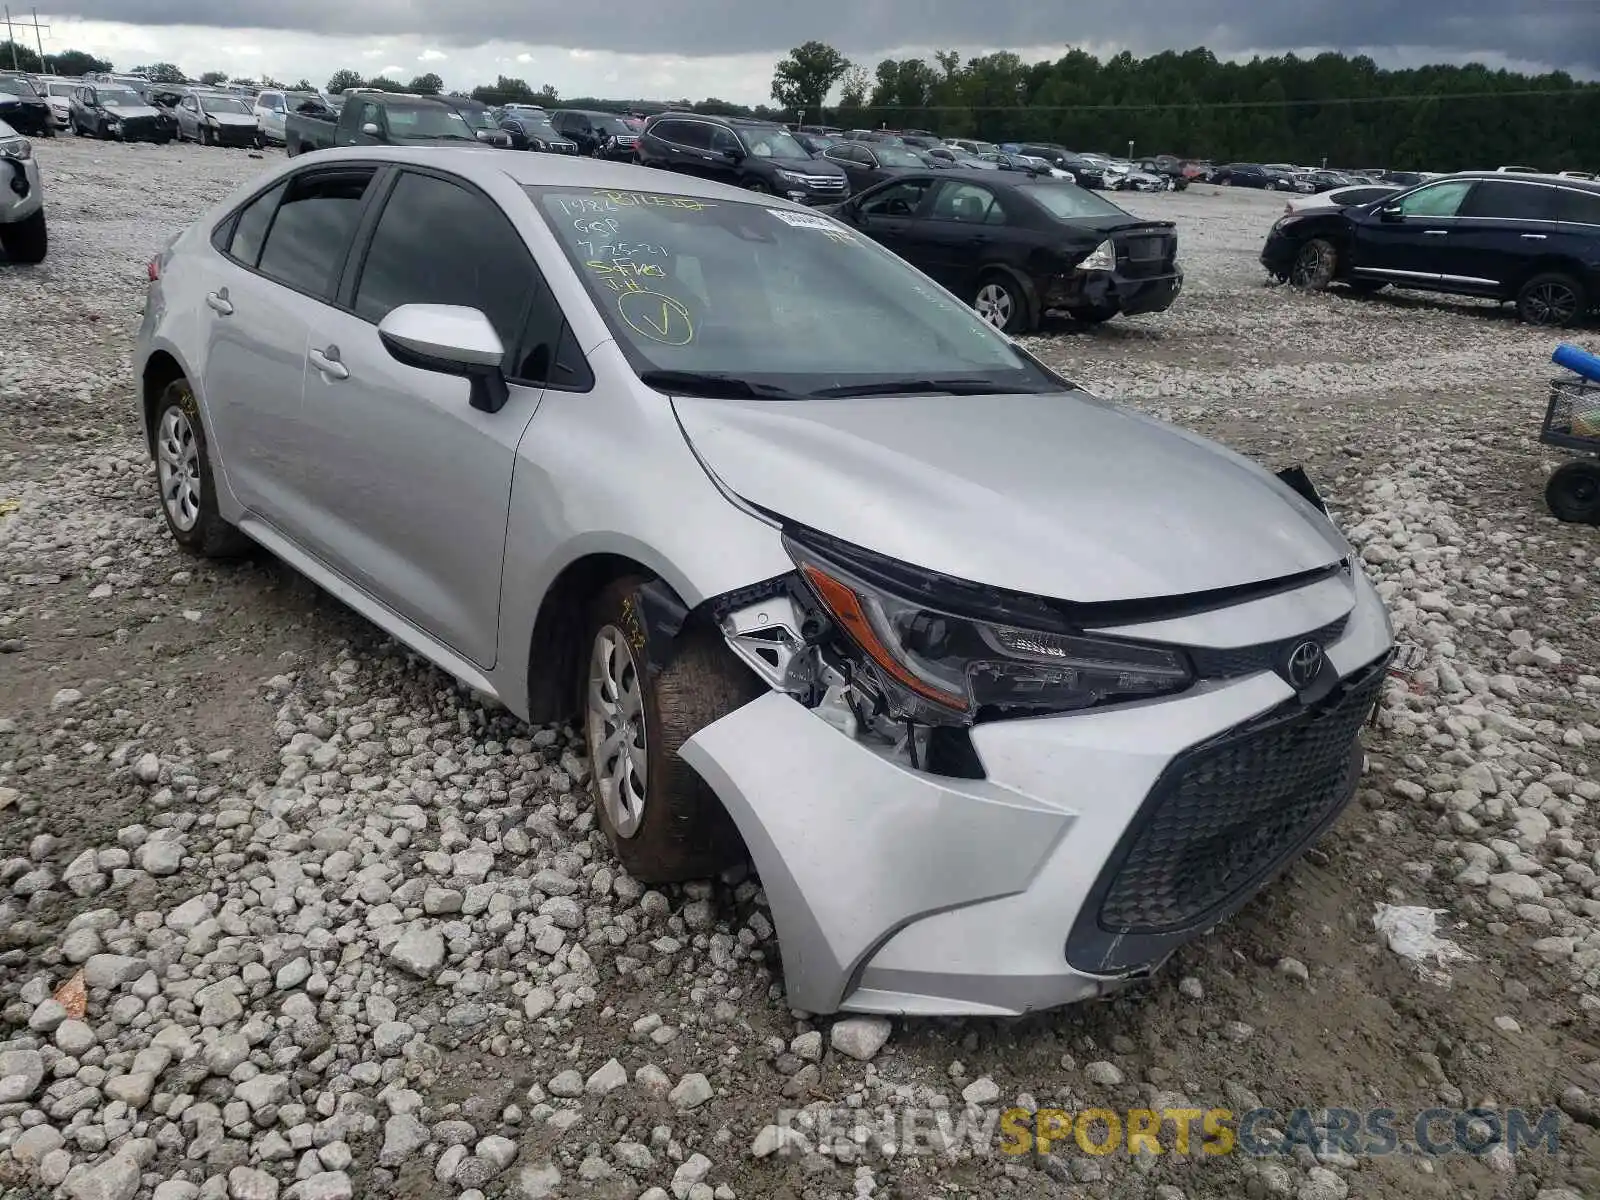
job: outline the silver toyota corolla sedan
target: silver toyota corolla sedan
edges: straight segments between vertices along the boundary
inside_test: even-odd
[[[619,860],[646,882],[705,877],[747,858],[760,874],[778,930],[789,1003],[816,1012],[1011,1014],[1109,992],[1231,914],[1337,817],[1362,764],[1358,736],[1382,689],[1393,638],[1382,602],[1302,475],[1286,481],[1199,437],[1107,404],[1059,377],[897,256],[826,217],[766,196],[626,164],[446,148],[360,147],[295,158],[210,212],[154,259],[135,368],[166,521],[180,545],[219,557],[258,542],[455,677],[531,721],[582,720],[592,758],[597,816]]]

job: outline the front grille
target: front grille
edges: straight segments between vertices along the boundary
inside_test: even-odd
[[[1114,972],[1158,961],[1179,943],[1209,927],[1242,905],[1256,889],[1335,819],[1353,792],[1360,765],[1359,730],[1370,714],[1386,676],[1386,657],[1347,679],[1323,701],[1308,708],[1294,701],[1178,756],[1158,780],[1101,875],[1079,915],[1067,943],[1067,959],[1081,971]]]
[[[1190,648],[1188,652],[1200,678],[1228,678],[1276,669],[1283,662],[1294,647],[1307,640],[1313,640],[1325,648],[1341,638],[1348,621],[1348,614],[1319,628],[1293,637],[1251,646],[1227,649]]]
[[[798,177],[808,189],[816,191],[843,191],[846,185],[846,180],[841,177],[833,176],[802,175]]]
[[[131,140],[147,138],[153,138],[158,130],[158,120],[153,117],[126,118],[122,124],[122,135],[125,140]]]

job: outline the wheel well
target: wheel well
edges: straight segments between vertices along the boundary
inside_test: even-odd
[[[1588,288],[1586,273],[1582,265],[1572,259],[1555,256],[1545,256],[1535,260],[1527,266],[1517,279],[1514,290],[1518,290],[1530,280],[1539,275],[1552,273],[1564,275],[1574,280],[1587,292]]]
[[[150,356],[145,365],[142,380],[142,401],[147,439],[153,436],[153,429],[156,403],[166,387],[176,380],[184,378],[184,371],[175,358],[163,351],[157,351]]]
[[[616,579],[632,575],[654,578],[654,572],[636,561],[621,555],[595,554],[579,558],[563,569],[550,586],[542,600],[530,639],[528,658],[528,719],[533,725],[573,719],[578,715],[578,678],[588,648],[582,644],[587,609],[598,592]]]

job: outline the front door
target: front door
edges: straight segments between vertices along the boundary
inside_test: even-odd
[[[519,443],[541,400],[543,383],[518,383],[537,373],[530,363],[550,361],[528,350],[529,330],[551,345],[559,336],[559,315],[550,333],[550,296],[522,240],[496,204],[458,179],[429,171],[402,172],[383,207],[348,299],[352,312],[330,310],[312,333],[305,393],[309,492],[320,518],[305,547],[398,614],[474,663],[489,669],[496,662],[500,587],[513,468]],[[377,324],[395,307],[412,303],[463,305],[484,311],[506,345],[510,401],[495,414],[471,408],[467,380],[404,365],[392,357],[379,339]]]
[[[1450,263],[1450,240],[1457,223],[1456,213],[1474,185],[1473,180],[1447,180],[1425,185],[1376,210],[1353,215],[1352,272],[1360,277],[1390,281],[1402,285],[1407,281],[1437,285]]]
[[[918,257],[915,235],[918,220],[936,183],[930,176],[913,176],[887,185],[862,197],[855,209],[855,223],[871,238],[916,266],[926,269]]]

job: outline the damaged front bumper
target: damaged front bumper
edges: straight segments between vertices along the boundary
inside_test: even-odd
[[[789,1002],[806,1010],[931,1015],[1012,1015],[1095,997],[1153,970],[1176,948],[1232,914],[1337,817],[1353,791],[1361,754],[1355,733],[1377,699],[1392,638],[1386,613],[1370,582],[1356,570],[1225,608],[1102,632],[1233,656],[1318,635],[1336,685],[1310,699],[1270,668],[1202,682],[1175,696],[1065,715],[981,721],[969,730],[982,778],[958,778],[915,768],[904,756],[776,689],[699,731],[679,752],[710,783],[737,824],[763,883],[779,935]],[[795,669],[787,654],[763,655],[770,683]]]

